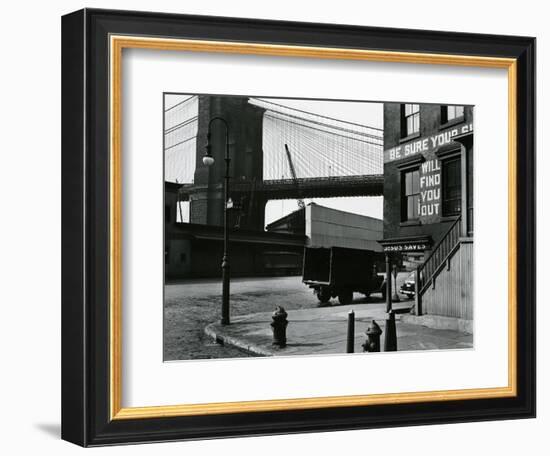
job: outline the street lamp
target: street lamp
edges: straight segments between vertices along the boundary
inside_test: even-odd
[[[229,302],[230,278],[229,253],[228,218],[229,182],[229,168],[231,160],[229,156],[229,130],[227,122],[222,117],[215,117],[210,120],[208,127],[206,150],[206,154],[203,157],[203,164],[209,167],[213,165],[215,161],[211,153],[211,126],[214,121],[219,121],[223,123],[225,128],[225,144],[226,146],[224,159],[226,164],[224,180],[224,248],[221,267],[222,269],[222,314],[221,323],[227,326],[230,322],[229,309],[230,311]]]

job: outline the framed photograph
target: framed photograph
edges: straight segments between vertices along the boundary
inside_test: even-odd
[[[87,9],[62,17],[62,438],[83,446],[535,417],[535,38]]]

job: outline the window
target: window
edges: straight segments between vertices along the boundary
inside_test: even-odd
[[[402,173],[402,200],[401,204],[402,212],[402,220],[405,221],[414,220],[418,219],[419,214],[418,209],[420,192],[419,177],[419,169],[407,171]]]
[[[190,202],[188,201],[179,201],[177,202],[176,213],[176,223],[189,223],[190,221]]]
[[[464,106],[442,106],[441,119],[441,123],[444,124],[453,120],[458,119],[464,117]]]
[[[460,215],[462,203],[461,178],[461,161],[460,156],[456,158],[452,158],[442,161],[442,182],[443,186],[442,197],[443,197],[442,208],[443,216],[451,216]]]
[[[419,133],[420,113],[419,104],[403,104],[402,107],[402,137],[407,137],[417,133]]]

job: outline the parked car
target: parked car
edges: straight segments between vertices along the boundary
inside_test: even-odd
[[[415,274],[413,271],[408,277],[402,285],[401,284],[400,291],[401,293],[406,295],[409,299],[412,299],[415,295],[416,290],[415,289]]]

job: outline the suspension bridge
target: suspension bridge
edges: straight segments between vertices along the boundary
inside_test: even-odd
[[[229,124],[231,167],[231,194],[233,199],[241,202],[241,215],[239,222],[251,228],[263,225],[263,208],[269,199],[296,199],[321,197],[376,196],[383,194],[383,130],[291,107],[269,99],[249,97],[205,96],[190,96],[164,110],[164,136],[165,181],[180,185],[179,200],[191,202],[191,222],[221,224],[215,209],[220,204],[223,167],[224,139],[222,127],[212,129],[213,152],[218,166],[210,170],[202,164],[208,121],[215,116],[222,116]]]

